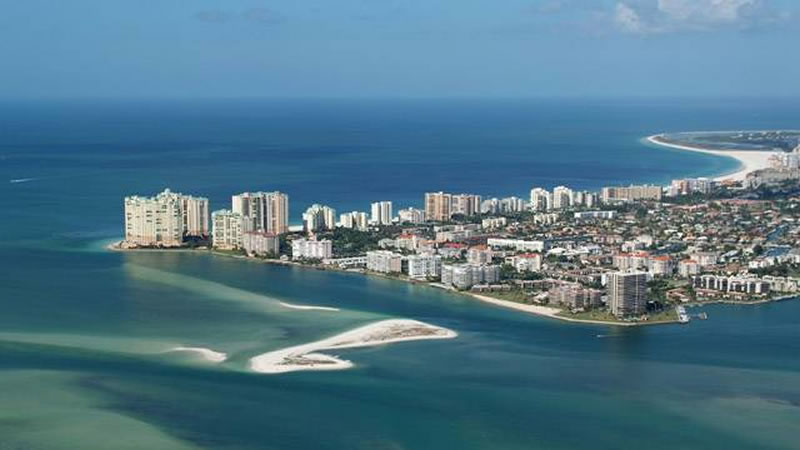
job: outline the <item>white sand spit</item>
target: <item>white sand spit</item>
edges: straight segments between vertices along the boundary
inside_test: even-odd
[[[317,352],[321,350],[331,350],[379,345],[404,341],[435,339],[448,339],[457,337],[457,333],[448,329],[409,319],[389,319],[366,325],[323,340],[270,352],[259,355],[250,359],[250,368],[255,372],[271,374],[305,370],[338,370],[350,368],[354,365],[351,361],[341,359],[337,357]]]
[[[741,165],[739,170],[733,173],[716,177],[714,181],[744,181],[748,173],[770,167],[770,158],[780,153],[775,151],[767,151],[717,150],[712,150],[696,147],[671,143],[663,141],[664,135],[660,134],[648,137],[647,141],[653,144],[681,150],[691,151],[721,156],[725,156],[733,158],[739,161]]]
[[[336,312],[341,310],[339,308],[322,306],[298,305],[284,302],[280,302],[280,305],[287,308],[302,310],[311,310],[332,311]]]

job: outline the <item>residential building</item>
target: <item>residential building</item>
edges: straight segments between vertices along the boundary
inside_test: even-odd
[[[548,210],[552,208],[552,195],[546,190],[542,188],[536,188],[532,189],[530,193],[530,203],[532,211],[544,211]]]
[[[595,289],[586,288],[577,283],[564,283],[556,285],[549,290],[548,295],[550,305],[564,306],[574,310],[579,309],[589,310],[598,307],[602,305],[602,291]]]
[[[425,217],[429,220],[439,222],[445,222],[449,221],[452,215],[452,195],[444,192],[438,192],[434,193],[425,193]]]
[[[481,196],[470,194],[451,195],[451,216],[457,214],[467,216],[471,216],[480,213],[481,200]]]
[[[674,264],[673,259],[666,255],[660,255],[658,256],[651,256],[648,261],[648,269],[651,274],[655,276],[667,276],[671,275],[674,271]]]
[[[449,264],[442,264],[442,283],[447,286],[453,286],[460,290],[468,289],[477,284],[494,283],[500,281],[500,268],[496,265]]]
[[[653,185],[633,185],[626,187],[619,186],[615,187],[604,187],[601,194],[603,203],[619,201],[627,202],[645,200],[653,200],[660,201],[662,196],[662,187]]]
[[[367,251],[367,262],[366,266],[368,270],[381,273],[400,273],[402,270],[402,266],[403,256],[393,252],[385,250]]]
[[[506,258],[506,262],[514,267],[517,272],[539,272],[542,268],[542,258],[540,254],[536,253],[525,253]]]
[[[553,209],[563,209],[571,207],[573,191],[567,187],[563,186],[559,186],[553,189]]]
[[[340,215],[339,226],[343,228],[354,229],[358,230],[363,231],[367,230],[369,226],[369,219],[367,214],[363,212],[352,211],[354,212],[345,213]]]
[[[620,271],[607,274],[608,304],[611,313],[618,317],[631,316],[638,316],[646,313],[647,297],[647,273],[638,271],[624,272]]]
[[[305,259],[319,259],[323,260],[332,258],[332,242],[329,240],[321,240],[300,238],[292,241],[292,260]]]
[[[234,250],[243,248],[244,220],[241,214],[227,210],[219,210],[212,213],[212,220],[213,224],[212,231],[212,243],[215,248],[226,250]]]
[[[124,198],[125,228],[125,244],[133,246],[153,246],[170,247],[181,246],[187,238],[196,238],[205,239],[209,236],[208,199],[201,197],[195,197],[178,193],[166,189],[153,197],[129,196]]]
[[[324,230],[331,230],[335,228],[335,220],[336,214],[334,209],[325,205],[314,204],[306,210],[303,215],[304,231],[311,233]]]
[[[278,235],[262,232],[257,232],[251,231],[243,234],[242,242],[242,246],[248,255],[261,256],[278,256],[280,252],[280,239]]]
[[[392,203],[391,201],[379,201],[371,204],[371,218],[370,222],[375,225],[391,225],[393,220]]]
[[[684,260],[679,262],[678,267],[678,272],[680,276],[685,277],[690,277],[699,274],[701,271],[701,266],[697,261],[689,259],[690,260]]]
[[[467,253],[467,259],[468,263],[472,264],[479,265],[491,264],[493,256],[493,252],[488,246],[484,245],[478,245],[470,248]]]
[[[442,258],[437,255],[414,255],[406,257],[407,265],[407,273],[410,279],[423,280],[434,278],[438,278],[441,276]]]
[[[232,196],[232,212],[240,214],[243,218],[244,231],[258,231],[276,234],[282,234],[288,232],[289,203],[288,195],[277,192],[247,192]]]
[[[425,211],[423,210],[412,208],[409,208],[398,211],[399,223],[421,224],[425,222]]]

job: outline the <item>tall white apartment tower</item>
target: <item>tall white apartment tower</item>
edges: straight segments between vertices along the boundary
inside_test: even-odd
[[[550,193],[546,190],[542,188],[533,188],[530,193],[531,210],[536,211],[545,211],[552,208],[552,197]]]
[[[567,208],[571,206],[573,191],[567,187],[563,186],[559,186],[553,189],[553,209],[560,209]]]
[[[192,236],[204,238],[208,237],[208,199],[204,198],[185,195],[167,189],[153,197],[131,196],[124,198],[125,222],[125,242],[132,245],[145,246],[181,246],[186,237]]]
[[[371,204],[371,223],[378,225],[391,225],[393,216],[392,207],[392,201],[379,201]]]

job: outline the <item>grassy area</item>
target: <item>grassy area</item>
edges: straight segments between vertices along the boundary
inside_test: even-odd
[[[617,318],[607,310],[603,309],[596,309],[582,312],[574,313],[567,310],[562,311],[559,315],[573,319],[602,321],[609,322],[627,322]],[[646,323],[670,322],[679,320],[676,312],[673,307],[668,307],[658,313],[650,314]]]

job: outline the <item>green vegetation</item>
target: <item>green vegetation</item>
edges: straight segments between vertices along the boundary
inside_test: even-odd
[[[479,295],[496,298],[501,300],[505,300],[523,304],[535,304],[533,299],[535,294],[521,289],[512,289],[514,290],[504,291],[482,292]]]

